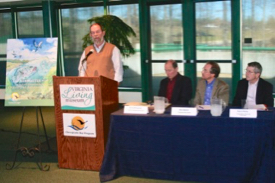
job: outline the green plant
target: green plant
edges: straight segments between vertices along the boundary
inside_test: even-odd
[[[133,54],[135,53],[135,51],[128,39],[128,37],[132,36],[136,37],[136,35],[133,29],[125,23],[119,18],[113,15],[103,15],[103,16],[91,18],[87,21],[91,24],[96,23],[98,23],[103,26],[103,27],[105,31],[105,40],[110,43],[114,44],[120,51],[122,55],[123,56],[128,57]],[[89,45],[93,44],[93,43],[90,37],[90,33],[88,33],[82,38],[83,42],[83,46],[82,44],[83,49],[87,47]]]

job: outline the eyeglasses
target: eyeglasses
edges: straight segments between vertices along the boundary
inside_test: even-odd
[[[202,67],[202,72],[206,73],[209,72],[209,71],[203,68]]]
[[[250,71],[246,69],[244,70],[246,73],[253,74],[251,73],[255,73],[257,72]]]
[[[99,34],[101,33],[101,30],[96,30],[98,31],[90,31],[90,35]]]

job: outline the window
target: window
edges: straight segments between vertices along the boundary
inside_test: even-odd
[[[20,38],[27,37],[42,37],[44,36],[43,21],[43,15],[41,10],[37,11],[34,11],[18,12],[17,16],[18,18],[18,34]]]
[[[221,1],[217,2],[210,2],[196,3],[196,48],[197,60],[231,60],[232,56],[231,55],[231,5],[230,1]]]
[[[184,56],[183,47],[183,38],[182,15],[182,4],[174,4],[172,5],[158,5],[150,6],[150,15],[151,35],[152,65],[152,89],[153,95],[158,95],[159,85],[161,80],[167,77],[165,71],[164,66],[166,61],[170,59],[179,60],[183,60]],[[184,68],[184,63],[178,63],[178,68],[180,73],[183,74]],[[154,60],[163,60],[164,63],[154,63]]]
[[[7,49],[6,51],[7,43],[7,39],[12,38],[12,26],[11,21],[12,23],[11,13],[9,12],[7,13],[0,13],[0,56],[0,66],[1,70],[0,75],[0,88],[4,86],[5,86],[6,65],[6,55]]]
[[[65,75],[68,76],[77,76],[78,74],[78,66],[81,55],[83,51],[82,44],[83,43],[82,38],[90,31],[89,28],[90,26],[87,20],[93,17],[103,15],[104,10],[103,7],[87,7],[83,8],[77,8],[63,9],[61,10],[62,20],[62,36],[64,52],[64,61]]]
[[[131,4],[129,5],[119,5],[111,6],[109,7],[110,13],[111,15],[115,15],[121,19],[126,23],[135,31],[136,35],[136,37],[131,37],[130,39],[131,43],[134,48],[136,52],[135,54],[127,58],[123,58],[124,72],[123,81],[120,85],[120,87],[129,87],[140,88],[141,86],[141,76],[140,55],[140,42],[139,37],[140,39],[139,32],[139,9],[137,4]]]
[[[275,88],[275,82],[274,78],[275,76],[274,72],[275,68],[275,36],[274,32],[275,28],[275,17],[274,13],[275,3],[273,0],[243,0],[243,7],[242,11],[243,17],[242,21],[243,23],[242,31],[243,29],[242,35],[244,39],[243,42],[243,68],[245,69],[248,63],[254,61],[261,63],[263,70],[261,77],[272,83]]]
[[[184,56],[183,51],[183,39],[182,16],[182,4],[175,4],[173,5],[159,5],[150,7],[151,17],[150,16],[151,22],[151,42],[152,56],[152,60],[169,60],[167,59],[183,60]]]

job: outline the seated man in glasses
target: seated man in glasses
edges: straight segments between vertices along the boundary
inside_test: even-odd
[[[220,68],[218,64],[216,62],[210,61],[208,62],[207,62],[203,68],[202,73],[202,79],[198,82],[196,90],[196,96],[195,94],[194,104],[197,105],[211,105],[211,100],[212,98],[216,98],[221,99],[228,105],[229,97],[229,88],[228,84],[218,78],[220,72]]]
[[[239,81],[237,87],[236,94],[233,101],[233,106],[241,106],[241,101],[246,99],[246,103],[249,103],[249,105],[264,104],[268,106],[266,107],[273,107],[274,105],[273,94],[272,96],[273,90],[273,85],[270,83],[260,78],[262,71],[262,67],[260,63],[256,62],[250,62],[252,63],[248,63],[246,70],[246,78]]]
[[[167,77],[162,80],[161,81],[158,96],[162,96],[167,98],[169,103],[173,105],[189,105],[189,101],[192,97],[192,87],[191,80],[189,77],[183,76],[179,73],[178,72],[178,66],[175,60],[168,60],[165,64],[165,70]]]

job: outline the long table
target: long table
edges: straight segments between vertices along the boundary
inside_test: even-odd
[[[229,118],[229,109],[227,108],[220,117],[212,117],[209,111],[200,111],[197,116],[171,116],[169,110],[164,114],[155,114],[151,112],[146,115],[138,115],[124,114],[122,109],[113,113],[112,114],[108,141],[100,172],[100,178],[101,182],[109,181],[120,176],[129,176],[184,181],[195,181],[211,183],[233,183],[242,182],[275,183],[275,149],[274,145],[275,131],[275,113],[273,108],[272,111],[258,111],[258,117],[254,119],[240,118]]]

